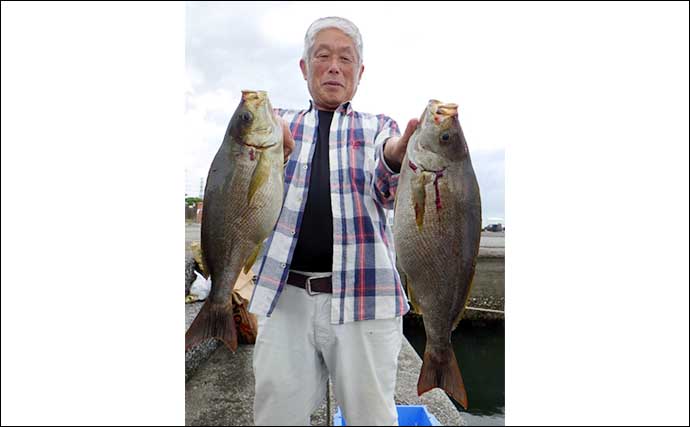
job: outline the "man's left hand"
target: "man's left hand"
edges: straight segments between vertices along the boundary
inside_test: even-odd
[[[419,122],[417,118],[409,120],[409,121],[403,135],[399,137],[392,137],[387,140],[385,144],[383,153],[386,164],[394,171],[399,172],[406,150],[410,138],[414,132]]]

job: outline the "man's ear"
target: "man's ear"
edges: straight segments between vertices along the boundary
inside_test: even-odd
[[[361,83],[362,74],[363,76],[364,68],[365,68],[363,64],[362,64],[360,68],[358,81],[358,85],[360,81]]]
[[[307,81],[307,67],[305,62],[304,59],[300,59],[299,65],[303,75],[305,81],[306,79]]]

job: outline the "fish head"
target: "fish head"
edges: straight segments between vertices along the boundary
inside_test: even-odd
[[[417,152],[415,156],[424,167],[424,162],[430,163],[428,170],[432,170],[443,167],[449,163],[464,159],[468,154],[467,146],[458,119],[458,105],[453,103],[444,103],[432,98],[428,103],[421,117],[413,138],[415,143],[413,149]]]
[[[238,143],[254,147],[260,149],[265,149],[275,145],[282,141],[282,128],[280,123],[274,114],[273,109],[266,91],[243,90],[241,101],[232,118],[229,131]]]

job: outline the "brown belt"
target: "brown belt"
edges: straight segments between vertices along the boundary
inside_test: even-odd
[[[287,280],[287,284],[304,289],[311,295],[313,293],[332,293],[332,277],[314,278],[291,271],[290,270]]]

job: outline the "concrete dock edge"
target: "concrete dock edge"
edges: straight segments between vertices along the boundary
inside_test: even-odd
[[[212,340],[186,352],[185,369],[186,386],[185,391],[185,425],[253,425],[254,376],[252,369],[253,345],[240,345],[236,353],[232,353],[223,346]],[[445,393],[437,389],[431,391],[418,398],[416,394],[416,384],[422,361],[407,340],[403,339],[399,360],[395,397],[397,404],[414,405],[426,405],[430,412],[444,425],[466,425],[462,418],[462,414],[457,410]],[[311,417],[312,425],[328,425],[332,423],[337,404],[331,393],[330,414],[326,414],[326,399]],[[203,303],[186,304],[186,327],[188,327]]]

